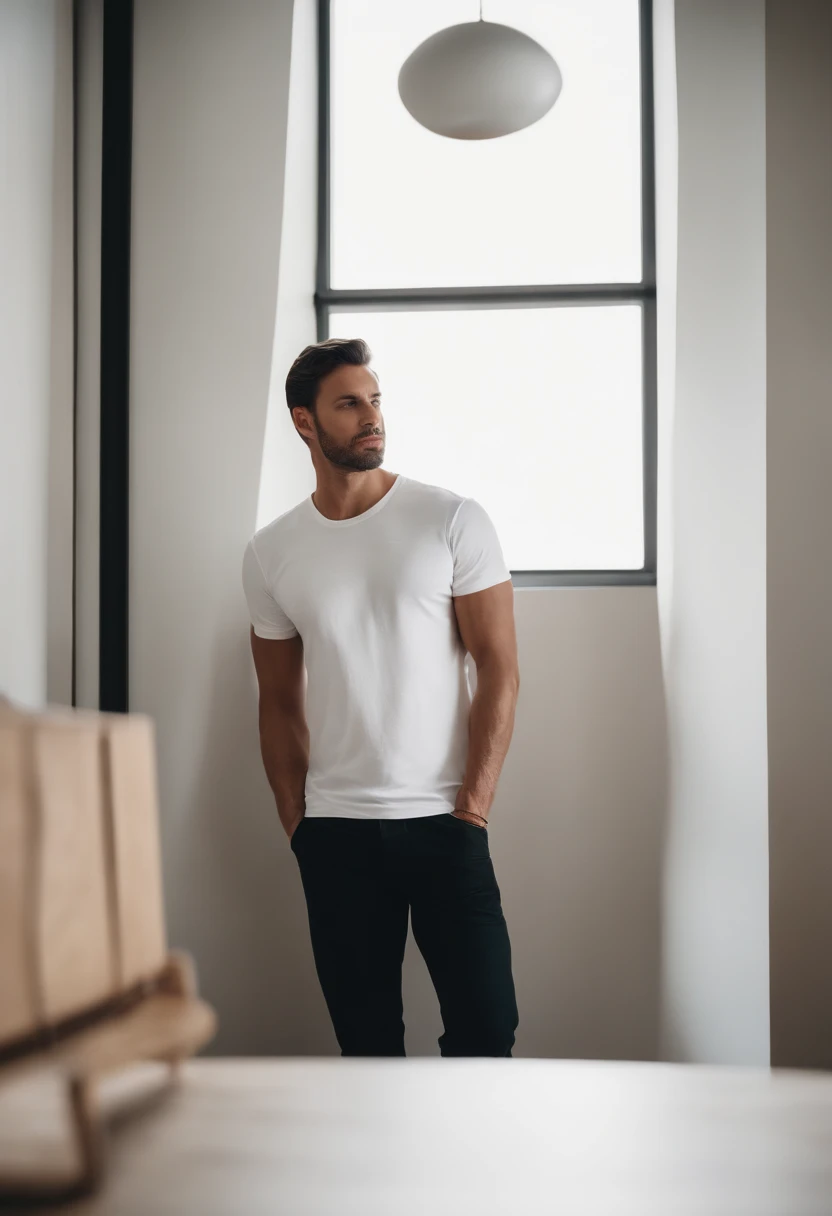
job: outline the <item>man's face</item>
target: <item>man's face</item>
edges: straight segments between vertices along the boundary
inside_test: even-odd
[[[322,455],[335,466],[352,470],[371,470],[380,466],[384,460],[385,431],[381,408],[381,393],[378,381],[372,371],[366,366],[343,366],[330,373],[320,382],[315,415],[304,412],[301,417],[311,419]],[[360,443],[361,439],[370,436],[380,437],[380,443]]]

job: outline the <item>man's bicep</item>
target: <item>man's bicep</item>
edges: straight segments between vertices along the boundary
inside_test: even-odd
[[[516,631],[515,626],[513,585],[510,579],[481,591],[453,598],[453,604],[459,633],[466,650],[470,653],[477,666],[490,661],[519,677]]]
[[[252,627],[250,631],[251,648],[257,676],[262,708],[272,708],[288,713],[303,711],[305,703],[306,679],[303,642],[299,634],[287,639],[268,639],[258,636]]]

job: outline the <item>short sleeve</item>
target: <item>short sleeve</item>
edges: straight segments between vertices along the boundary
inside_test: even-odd
[[[269,639],[286,639],[297,636],[299,632],[293,623],[280,607],[269,589],[252,541],[249,541],[244,554],[242,572],[242,580],[252,626],[257,637]]]
[[[450,526],[449,543],[453,560],[453,573],[452,596],[459,596],[473,593],[511,579],[511,575],[505,563],[496,530],[487,512],[475,499],[465,498],[457,509]]]

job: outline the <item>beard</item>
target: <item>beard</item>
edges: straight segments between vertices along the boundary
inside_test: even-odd
[[[362,447],[353,442],[348,445],[342,445],[335,442],[313,416],[313,421],[322,454],[331,463],[337,467],[357,471],[373,470],[382,464],[384,457],[384,436],[380,447]]]

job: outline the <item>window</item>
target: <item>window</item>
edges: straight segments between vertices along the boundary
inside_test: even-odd
[[[423,129],[404,109],[397,92],[398,69],[417,44],[442,27],[478,18],[478,0],[320,0],[321,103],[319,252],[316,300],[320,336],[362,336],[370,343],[381,381],[389,468],[479,499],[494,520],[516,586],[655,583],[655,307],[650,0],[485,0],[484,18],[517,27],[551,50],[563,73],[563,92],[550,113],[528,129],[496,140],[448,140]]]

